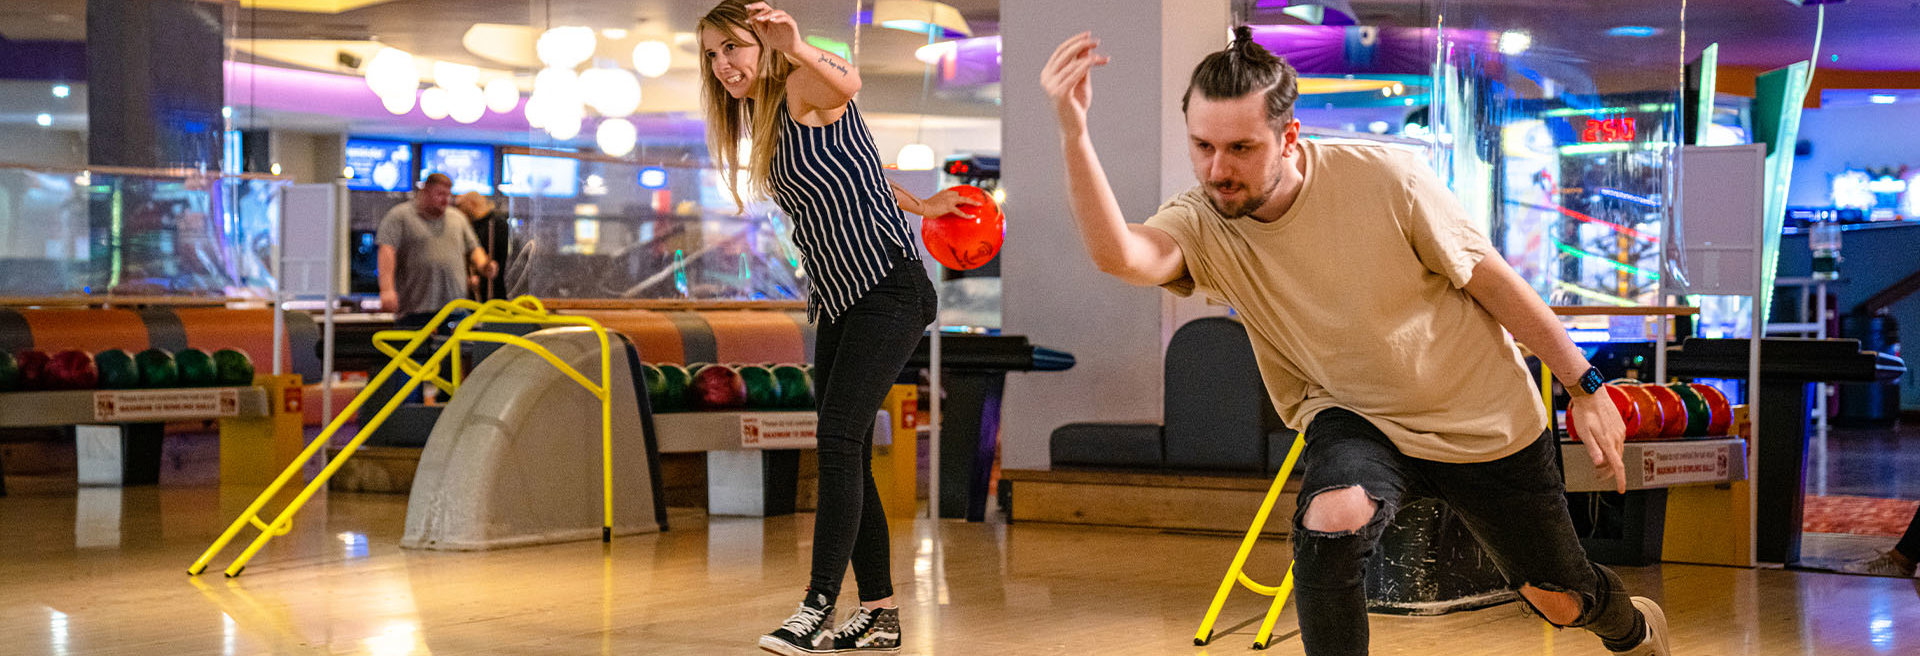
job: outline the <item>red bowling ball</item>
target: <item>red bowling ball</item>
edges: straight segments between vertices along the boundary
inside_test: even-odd
[[[747,399],[747,390],[744,380],[736,370],[725,366],[706,366],[694,374],[688,386],[687,397],[693,407],[700,410],[724,410],[744,407]]]
[[[1632,439],[1641,425],[1642,419],[1640,412],[1640,406],[1618,385],[1610,383],[1603,386],[1603,390],[1614,404],[1620,415],[1624,425],[1627,439]],[[1582,440],[1572,415],[1570,412],[1566,419],[1570,440],[1578,442]]]
[[[990,195],[979,188],[967,185],[952,187],[959,194],[981,204],[962,208],[960,212],[924,218],[922,225],[923,242],[931,255],[948,268],[959,270],[973,269],[985,265],[996,256],[1004,241],[1004,220],[999,208]]]
[[[1688,418],[1684,402],[1680,396],[1671,389],[1658,385],[1645,385],[1640,388],[1651,395],[1659,404],[1664,421],[1659,434],[1660,439],[1668,439],[1683,437],[1687,426]]]
[[[48,389],[63,390],[80,390],[91,389],[97,386],[99,377],[97,367],[93,356],[85,351],[77,350],[64,350],[52,355],[44,369],[43,383]]]
[[[20,376],[20,389],[27,390],[42,390],[47,389],[45,378],[45,369],[50,360],[49,354],[37,349],[25,349],[19,351],[15,354]]]

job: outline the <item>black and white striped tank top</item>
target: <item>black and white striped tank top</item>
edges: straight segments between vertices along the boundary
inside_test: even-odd
[[[783,101],[780,110],[782,125],[771,169],[773,199],[794,222],[793,239],[812,284],[807,307],[810,322],[823,314],[832,321],[889,274],[896,260],[919,261],[911,230],[884,175],[877,147],[855,104],[850,101],[842,118],[825,127],[810,127],[791,118]]]

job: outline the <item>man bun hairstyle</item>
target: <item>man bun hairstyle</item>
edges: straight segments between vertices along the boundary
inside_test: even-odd
[[[1182,112],[1186,113],[1191,96],[1197,91],[1205,98],[1213,100],[1235,99],[1257,92],[1264,94],[1267,119],[1276,131],[1281,130],[1293,117],[1293,107],[1298,96],[1297,71],[1284,60],[1253,41],[1251,27],[1241,24],[1233,29],[1234,38],[1227,48],[1210,54],[1194,69],[1189,86],[1182,100]]]

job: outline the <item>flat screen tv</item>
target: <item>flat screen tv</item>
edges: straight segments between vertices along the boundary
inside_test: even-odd
[[[349,189],[375,191],[402,192],[412,190],[414,182],[413,146],[408,142],[363,138],[348,138],[345,145],[345,165],[351,172],[348,184]]]
[[[563,157],[517,154],[503,155],[500,191],[508,195],[526,197],[571,198],[579,196],[579,160]]]
[[[445,174],[453,180],[453,194],[472,192],[490,195],[494,193],[494,147],[482,144],[458,144],[428,143],[422,145],[420,151],[420,176],[423,180],[428,174],[436,172]]]

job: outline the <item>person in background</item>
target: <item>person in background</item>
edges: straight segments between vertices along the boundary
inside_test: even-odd
[[[456,207],[470,219],[473,233],[490,261],[496,263],[511,263],[517,250],[510,231],[509,218],[505,210],[485,196],[477,192],[468,192],[460,196],[455,203]],[[482,302],[498,299],[509,299],[511,268],[502,275],[484,276],[475,275],[475,298]]]
[[[395,326],[403,329],[422,327],[447,303],[467,297],[468,274],[471,270],[490,280],[499,271],[496,264],[481,247],[465,215],[457,209],[448,208],[453,183],[445,174],[434,173],[427,176],[412,200],[393,207],[383,218],[377,233],[379,280],[382,309],[395,314]]]

